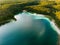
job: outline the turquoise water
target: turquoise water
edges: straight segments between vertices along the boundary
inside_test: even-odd
[[[57,31],[56,33],[52,27],[51,28],[50,20],[44,16],[40,14],[40,17],[39,14],[33,14],[28,12],[24,12],[19,14],[18,14],[15,16],[16,20],[17,21],[12,20],[12,21],[6,24],[1,26],[0,29],[0,45],[57,45],[57,37],[58,39],[57,35],[58,37],[57,33]]]

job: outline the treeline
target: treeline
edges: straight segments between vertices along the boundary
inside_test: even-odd
[[[54,1],[47,1],[49,2],[43,1],[43,2],[39,2],[39,4],[34,6],[28,6],[24,8],[27,10],[27,11],[37,13],[47,15],[52,17],[55,21],[58,26],[59,28],[60,26],[60,22],[59,24],[60,20],[60,11],[59,13],[60,9],[59,6],[56,5],[60,5],[60,3],[58,4]],[[56,8],[56,6],[57,6],[57,7]],[[59,8],[59,9],[58,10],[58,8]]]
[[[23,11],[26,6],[38,5],[38,2],[28,2],[26,3],[21,3],[23,4],[19,3],[15,3],[9,4],[4,4],[0,6],[0,25],[4,23],[5,23],[6,20],[14,19],[14,15],[15,15],[22,12],[22,9]]]
[[[15,19],[13,18],[14,16],[15,15],[22,12],[22,10],[27,10],[27,11],[36,13],[43,14],[49,16],[50,16],[55,20],[57,25],[60,27],[60,22],[59,24],[60,20],[60,3],[56,3],[55,1],[50,1],[46,2],[48,1],[44,1],[36,2],[35,1],[33,2],[21,3],[13,3],[9,4],[11,3],[7,4],[2,4],[4,5],[0,6],[0,22],[2,22],[9,19]]]

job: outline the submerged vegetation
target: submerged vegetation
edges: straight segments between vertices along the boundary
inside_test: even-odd
[[[19,13],[23,11],[21,10],[27,10],[27,11],[36,13],[43,14],[49,17],[53,18],[58,26],[59,28],[60,26],[60,22],[59,24],[60,20],[60,3],[55,1],[29,1],[31,2],[27,1],[25,2],[20,2],[8,3],[4,3],[0,4],[0,23],[6,20],[9,20],[14,18],[14,14],[15,15]]]

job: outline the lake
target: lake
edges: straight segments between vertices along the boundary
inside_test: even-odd
[[[16,20],[17,21],[11,20],[12,21],[1,26],[0,27],[0,45],[57,45],[58,34],[57,33],[53,27],[52,29],[52,26],[50,22],[51,22],[48,18],[41,14],[31,13],[27,12],[24,12],[20,13],[14,16],[14,17]]]

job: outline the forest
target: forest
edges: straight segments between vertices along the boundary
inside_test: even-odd
[[[58,1],[59,2],[53,1],[29,1],[31,2],[27,1],[25,2],[20,2],[6,3],[1,3],[0,6],[0,25],[6,22],[9,22],[9,20],[14,19],[14,15],[15,15],[22,12],[22,10],[27,10],[29,12],[41,14],[43,14],[49,17],[50,19],[50,17],[55,20],[55,22],[58,26],[60,29],[60,22],[59,24],[60,20],[60,2]]]

